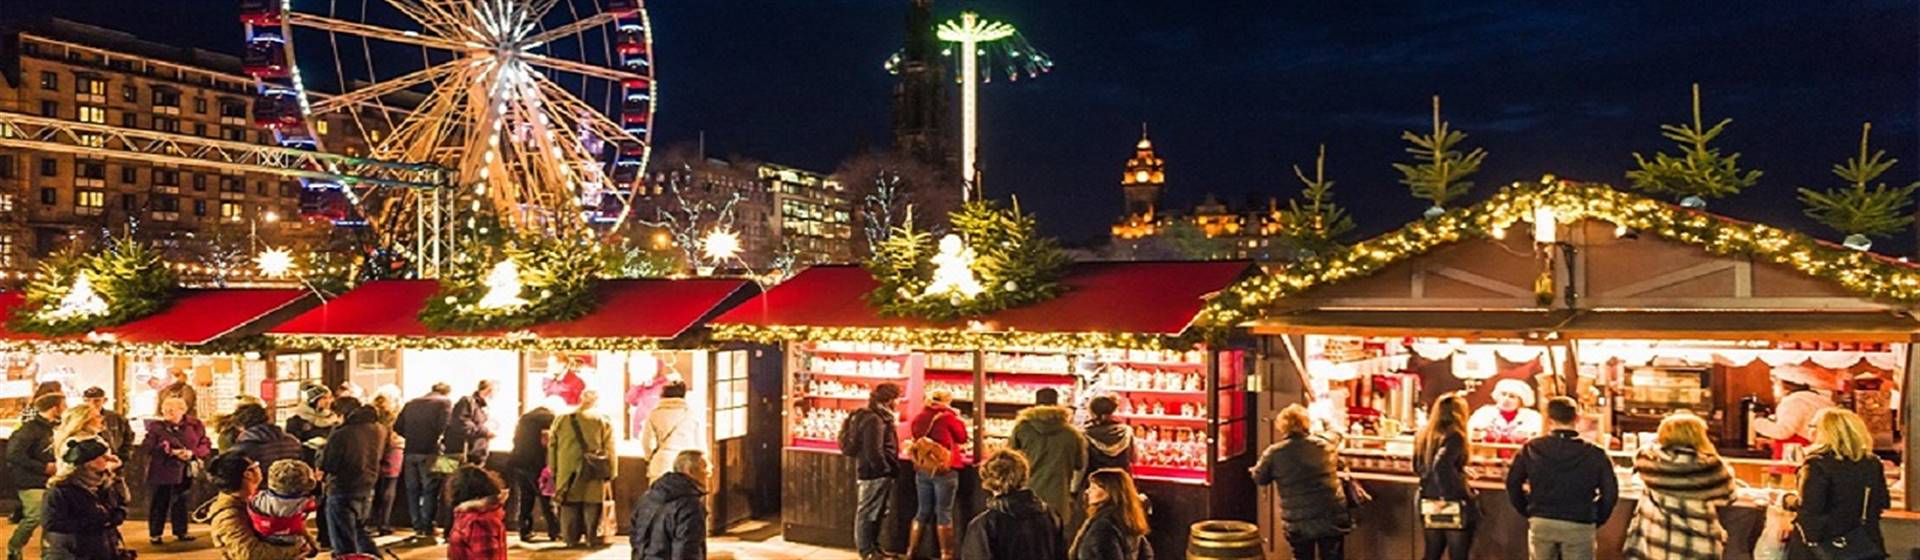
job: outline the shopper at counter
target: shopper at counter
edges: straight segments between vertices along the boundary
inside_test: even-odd
[[[148,455],[145,481],[150,492],[148,533],[151,542],[156,545],[162,543],[163,530],[170,520],[175,539],[182,542],[196,540],[188,533],[189,509],[191,505],[192,463],[211,457],[211,446],[206,437],[206,430],[197,418],[187,415],[187,404],[178,398],[169,398],[161,403],[162,417],[145,422],[145,437],[141,445]]]
[[[706,429],[701,415],[692,409],[686,399],[688,388],[683,382],[673,381],[661,391],[662,398],[648,415],[644,428],[640,435],[642,452],[648,463],[647,477],[650,484],[671,471],[676,458],[683,451],[705,451]]]
[[[1792,365],[1772,369],[1773,392],[1777,402],[1772,416],[1753,419],[1753,428],[1755,433],[1772,441],[1773,460],[1794,460],[1794,450],[1805,447],[1813,441],[1814,430],[1813,423],[1817,415],[1836,406],[1832,400],[1822,393],[1815,391],[1812,387],[1828,385],[1824,373],[1802,365]]]
[[[1131,472],[1134,455],[1133,431],[1131,427],[1113,418],[1118,409],[1118,399],[1109,395],[1102,395],[1091,399],[1087,407],[1092,417],[1085,426],[1084,433],[1087,439],[1087,457],[1086,472],[1090,474],[1094,471],[1109,468],[1115,468]]]
[[[602,535],[600,520],[605,513],[603,505],[611,496],[611,482],[618,476],[618,462],[614,458],[614,427],[609,418],[595,410],[599,396],[596,390],[588,389],[581,394],[579,409],[557,417],[550,431],[552,435],[548,461],[554,475],[562,536],[569,547],[587,546],[593,548],[604,548],[608,535]]]
[[[488,404],[495,390],[492,380],[483,379],[478,384],[474,393],[458,400],[452,407],[450,419],[442,440],[447,453],[460,456],[461,460],[467,464],[484,465],[494,433],[492,423],[489,418]]]
[[[1130,474],[1119,469],[1106,469],[1090,474],[1086,497],[1088,508],[1088,519],[1079,529],[1071,542],[1069,556],[1070,560],[1152,560],[1154,556],[1150,544],[1146,539],[1149,529],[1142,501]]]
[[[1312,434],[1310,419],[1306,409],[1295,403],[1278,412],[1274,422],[1281,439],[1266,449],[1250,474],[1257,485],[1273,485],[1279,497],[1284,534],[1295,558],[1327,560],[1344,558],[1344,537],[1352,528],[1352,520],[1337,478],[1338,444],[1324,436]]]
[[[1420,481],[1419,498],[1424,516],[1431,503],[1435,510],[1452,509],[1459,528],[1424,527],[1424,560],[1439,560],[1444,556],[1453,560],[1468,559],[1478,517],[1474,494],[1469,486],[1466,470],[1471,451],[1467,435],[1467,401],[1463,393],[1451,392],[1437,399],[1430,409],[1428,424],[1419,432],[1414,444],[1413,468]]]
[[[1053,513],[1026,486],[1029,475],[1029,463],[1022,453],[1012,450],[1002,450],[990,456],[979,465],[980,484],[991,496],[984,509],[969,523],[960,554],[961,560],[1062,560],[1066,550]]]
[[[953,504],[959,476],[958,470],[965,466],[965,457],[961,452],[961,446],[968,442],[967,427],[951,407],[952,395],[946,390],[929,391],[926,407],[911,421],[910,430],[914,437],[908,451],[914,462],[917,510],[910,530],[907,557],[915,558],[927,526],[935,526],[941,558],[951,560],[956,550]]]
[[[452,388],[444,383],[435,383],[428,394],[413,399],[403,406],[395,422],[395,431],[404,439],[402,480],[407,498],[408,511],[415,533],[413,539],[417,542],[431,544],[436,543],[435,524],[441,500],[442,486],[445,474],[434,472],[433,468],[444,448],[441,440],[451,415],[452,402],[449,396]]]
[[[1576,428],[1581,416],[1576,401],[1566,397],[1556,397],[1546,403],[1549,434],[1529,440],[1518,452],[1511,463],[1505,485],[1514,509],[1528,517],[1528,541],[1530,556],[1533,560],[1586,560],[1594,557],[1596,528],[1608,519],[1618,499],[1618,486],[1613,467],[1604,450],[1580,438]]]
[[[1036,404],[1019,412],[1011,434],[1009,447],[1025,454],[1030,460],[1029,487],[1059,516],[1064,531],[1068,534],[1077,526],[1079,515],[1074,514],[1073,490],[1086,465],[1086,439],[1070,422],[1071,412],[1058,404],[1058,392],[1052,388],[1041,388],[1035,395]]]
[[[521,542],[534,542],[535,508],[545,519],[549,540],[559,540],[559,527],[551,500],[539,490],[541,476],[548,466],[547,457],[550,431],[555,415],[545,403],[521,417],[515,427],[512,451],[509,458],[510,497],[516,504],[514,511]],[[557,401],[557,397],[547,397],[548,401]]]
[[[1510,378],[1498,381],[1490,393],[1494,402],[1477,409],[1468,421],[1468,428],[1474,440],[1502,443],[1521,443],[1542,434],[1542,418],[1539,412],[1533,409],[1536,399],[1534,389],[1524,381]]]
[[[899,455],[899,439],[895,422],[895,408],[902,395],[901,387],[893,383],[879,383],[870,393],[868,406],[851,412],[843,422],[839,442],[842,453],[852,457],[856,466],[856,504],[854,528],[856,549],[862,560],[891,557],[882,551],[879,541],[880,530],[891,501],[891,491]]]
[[[1731,503],[1734,491],[1732,472],[1721,460],[1709,437],[1705,421],[1689,412],[1679,412],[1663,419],[1657,430],[1657,446],[1641,450],[1634,461],[1634,471],[1643,483],[1644,489],[1629,526],[1624,551],[1627,558],[1636,560],[1722,558],[1728,535],[1719,520],[1720,507]]]
[[[1872,437],[1863,420],[1853,411],[1830,407],[1815,419],[1814,446],[1800,469],[1799,505],[1788,547],[1788,557],[1795,560],[1834,557],[1818,554],[1814,547],[1830,546],[1838,539],[1847,543],[1848,552],[1860,551],[1863,555],[1848,555],[1844,557],[1886,557],[1881,526],[1882,513],[1890,507],[1890,496],[1881,460],[1872,451]]]

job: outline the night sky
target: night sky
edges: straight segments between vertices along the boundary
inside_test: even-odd
[[[1828,2],[1366,2],[983,0],[939,3],[942,18],[966,7],[1017,25],[1058,63],[1044,78],[983,87],[983,162],[991,195],[1017,194],[1051,232],[1071,242],[1099,238],[1122,207],[1117,179],[1144,119],[1168,165],[1170,204],[1183,207],[1211,192],[1233,202],[1297,194],[1289,164],[1310,164],[1315,144],[1328,144],[1328,174],[1369,235],[1413,219],[1425,204],[1411,199],[1388,164],[1405,159],[1399,131],[1427,128],[1429,95],[1443,95],[1446,117],[1490,153],[1472,198],[1485,197],[1498,185],[1545,174],[1622,184],[1633,153],[1668,150],[1656,126],[1686,120],[1688,83],[1702,83],[1708,119],[1734,118],[1721,147],[1746,154],[1741,163],[1767,172],[1760,185],[1711,209],[1743,218],[1808,227],[1793,196],[1794,186],[1834,186],[1829,167],[1854,153],[1860,121],[1873,120],[1875,144],[1903,161],[1887,178],[1901,184],[1920,178],[1920,6],[1900,1]],[[880,64],[901,43],[906,0],[663,0],[650,2],[662,99],[655,127],[660,145],[690,141],[704,130],[709,153],[741,155],[825,171],[859,150],[887,144],[891,80]],[[178,44],[237,52],[240,42],[235,0],[10,0],[7,17],[57,15]]]

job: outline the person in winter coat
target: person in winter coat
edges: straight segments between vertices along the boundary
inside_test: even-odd
[[[1086,439],[1071,423],[1071,411],[1058,405],[1058,392],[1050,387],[1036,391],[1036,405],[1019,412],[1012,430],[1009,447],[1026,455],[1030,462],[1029,488],[1044,501],[1060,520],[1063,536],[1070,535],[1079,516],[1074,511],[1073,491],[1086,466]]]
[[[1830,408],[1820,413],[1814,422],[1813,448],[1800,468],[1799,501],[1787,550],[1789,558],[1795,560],[1818,558],[1810,543],[1830,542],[1863,527],[1870,536],[1867,552],[1877,552],[1881,558],[1887,557],[1881,527],[1882,514],[1890,507],[1890,496],[1882,462],[1872,451],[1872,435],[1861,418],[1852,411],[1841,408]]]
[[[676,381],[668,384],[662,391],[663,397],[648,416],[640,436],[642,453],[648,462],[648,481],[653,481],[669,472],[677,456],[683,451],[694,450],[705,451],[706,431],[702,416],[691,411],[685,398],[688,390],[686,384]]]
[[[404,440],[402,472],[403,483],[407,498],[408,511],[415,533],[414,540],[424,544],[432,544],[435,540],[435,523],[442,497],[441,492],[444,476],[433,472],[432,467],[443,451],[442,438],[451,415],[452,402],[449,396],[451,388],[444,383],[435,383],[428,394],[414,399],[404,405],[395,421],[395,430]]]
[[[870,391],[868,406],[852,411],[842,423],[842,452],[853,457],[856,468],[856,502],[854,527],[856,550],[862,560],[892,557],[882,551],[879,541],[880,530],[891,502],[893,478],[897,472],[900,442],[895,421],[895,411],[902,394],[901,388],[893,383],[880,383]]]
[[[1548,434],[1529,440],[1512,459],[1505,485],[1514,510],[1528,516],[1530,558],[1542,560],[1593,558],[1596,528],[1606,522],[1618,500],[1618,486],[1612,463],[1602,449],[1580,439],[1575,427],[1580,417],[1577,403],[1570,398],[1557,397],[1547,402]]]
[[[322,509],[328,517],[332,551],[335,555],[352,553],[377,554],[378,550],[366,528],[374,487],[379,477],[379,466],[390,436],[389,430],[377,421],[377,412],[371,407],[361,406],[356,398],[343,397],[334,401],[334,412],[346,420],[328,436],[328,443],[322,448],[318,464],[319,470],[325,473],[325,504]]]
[[[1732,501],[1734,490],[1732,472],[1722,462],[1709,438],[1705,421],[1690,413],[1682,412],[1665,417],[1658,427],[1657,446],[1644,449],[1635,457],[1634,472],[1644,483],[1644,491],[1630,522],[1624,549],[1626,558],[1637,560],[1677,560],[1722,558],[1728,535],[1720,523],[1719,509]]]
[[[617,476],[618,462],[613,460],[613,425],[605,416],[593,410],[599,399],[598,391],[588,390],[582,393],[579,410],[557,417],[550,430],[552,436],[548,459],[555,480],[563,538],[569,547],[584,545],[596,548],[604,547],[606,535],[600,535],[600,519],[603,513],[603,502],[610,496],[611,480]],[[589,454],[606,459],[606,472],[604,478],[585,471]]]
[[[63,453],[64,466],[50,481],[46,496],[42,560],[110,560],[118,557],[122,541],[118,528],[125,521],[126,511],[120,493],[109,485],[110,473],[120,466],[121,460],[112,454],[105,440],[95,437],[68,441]]]
[[[454,504],[453,525],[448,534],[447,559],[452,560],[504,560],[508,559],[506,539],[504,487],[496,474],[473,465],[464,465],[450,477],[448,489],[449,501]]]
[[[19,426],[8,439],[6,452],[9,480],[17,491],[21,519],[15,527],[7,545],[7,560],[22,559],[22,551],[46,517],[43,508],[48,479],[57,472],[56,461],[53,450],[53,435],[55,424],[65,412],[65,396],[57,393],[38,396],[34,401],[35,415]]]
[[[673,462],[673,470],[653,482],[636,507],[631,522],[631,560],[705,560],[708,516],[704,501],[710,478],[710,466],[703,451],[688,450],[678,453]]]
[[[1000,450],[979,464],[980,485],[991,495],[984,509],[971,520],[967,527],[959,557],[963,560],[1064,560],[1066,549],[1054,515],[1026,486],[1029,474],[1029,463],[1022,453],[1012,450]]]
[[[130,423],[126,417],[108,407],[108,400],[105,390],[97,386],[86,388],[83,394],[84,403],[99,410],[103,417],[104,425],[101,436],[116,457],[126,458],[131,456],[135,442]]]
[[[559,527],[551,501],[540,492],[539,483],[542,472],[547,468],[548,444],[555,415],[547,405],[541,405],[521,416],[515,427],[513,438],[513,448],[508,461],[511,489],[510,496],[515,502],[516,522],[521,542],[535,542],[533,533],[535,521],[534,514],[536,508],[545,518],[548,540],[559,540]]]
[[[241,453],[259,464],[268,465],[283,459],[301,459],[303,447],[300,442],[271,421],[268,411],[262,404],[242,404],[225,418],[240,431],[227,451]]]
[[[1468,435],[1468,404],[1464,393],[1452,392],[1439,397],[1430,408],[1428,424],[1421,430],[1415,440],[1413,461],[1414,471],[1420,477],[1419,499],[1459,502],[1461,527],[1456,529],[1424,528],[1424,560],[1440,560],[1444,554],[1453,560],[1467,560],[1479,515],[1469,484],[1466,470],[1471,451]]]
[[[926,526],[935,525],[942,559],[951,560],[955,552],[954,500],[958,479],[958,470],[965,467],[965,458],[961,447],[968,442],[967,428],[951,405],[952,395],[943,389],[929,392],[927,404],[909,425],[915,441],[924,437],[948,452],[948,460],[935,472],[925,471],[917,461],[915,475],[917,512],[911,527],[906,556],[915,559]]]
[[[180,542],[196,540],[188,532],[188,514],[191,491],[190,462],[203,460],[211,456],[211,446],[204,427],[198,418],[186,415],[187,405],[177,397],[161,403],[162,418],[147,421],[142,447],[148,457],[146,483],[150,491],[148,532],[151,542],[156,545],[163,543],[162,533],[168,521],[172,521],[174,537]]]
[[[1250,472],[1256,485],[1274,485],[1282,510],[1283,532],[1295,558],[1328,560],[1344,558],[1344,537],[1352,529],[1352,521],[1337,477],[1338,463],[1338,443],[1311,432],[1311,422],[1305,408],[1295,404],[1285,408],[1275,417],[1275,425],[1282,439],[1267,448]]]
[[[1091,473],[1086,494],[1089,511],[1086,522],[1081,526],[1071,542],[1069,558],[1073,560],[1152,560],[1154,556],[1151,545],[1146,539],[1149,529],[1143,504],[1131,475],[1119,469],[1107,469]]]
[[[1114,415],[1118,409],[1118,401],[1114,396],[1103,395],[1092,398],[1087,407],[1092,416],[1082,431],[1087,439],[1086,470],[1088,474],[1101,469],[1115,468],[1131,472],[1134,455],[1133,431],[1131,427],[1115,419]]]
[[[399,407],[399,389],[390,383],[375,390],[371,406],[375,413],[375,422],[388,429],[389,434],[379,466],[379,477],[375,486],[372,507],[367,525],[375,537],[382,537],[392,534],[391,513],[402,472],[403,454],[403,441],[393,430]]]
[[[482,379],[474,393],[458,400],[453,406],[450,419],[445,431],[443,441],[448,453],[462,455],[468,464],[484,465],[490,443],[494,433],[488,414],[488,403],[494,392],[493,381]]]
[[[238,452],[227,452],[215,457],[209,464],[208,473],[219,492],[196,521],[210,524],[214,549],[219,551],[222,560],[297,560],[306,558],[312,548],[304,540],[289,544],[277,544],[263,539],[253,529],[248,512],[248,499],[258,491],[264,476],[258,463]]]
[[[330,431],[341,423],[341,418],[331,409],[335,398],[331,390],[320,384],[310,382],[303,385],[300,391],[301,400],[294,408],[294,415],[286,420],[286,432],[307,447],[307,456],[310,464]]]
[[[156,397],[156,408],[168,398],[179,398],[188,404],[188,414],[197,417],[197,390],[193,387],[185,370],[178,368],[174,368],[169,371],[170,380],[169,384],[159,390]],[[156,410],[156,414],[160,411]]]

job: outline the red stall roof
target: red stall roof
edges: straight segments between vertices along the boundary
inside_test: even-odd
[[[1060,282],[1067,288],[1056,298],[971,319],[985,323],[993,331],[1076,333],[1080,332],[1178,335],[1193,322],[1210,295],[1224,289],[1253,270],[1252,263],[1244,261],[1212,261],[1208,262],[1087,262],[1070,265]],[[966,328],[967,320],[939,323],[910,318],[882,317],[864,298],[879,284],[866,269],[849,265],[811,267],[778,286],[716,318],[713,324],[758,327],[853,327]]]
[[[162,344],[195,345],[207,343],[229,334],[244,333],[277,312],[287,311],[311,294],[305,289],[185,289],[177,293],[172,304],[156,314],[113,327],[98,329],[97,334],[111,335],[111,341],[126,344]],[[40,341],[74,341],[87,339],[86,335],[72,335],[64,337],[48,337],[36,334],[11,332],[0,326],[0,339],[23,342]],[[24,303],[24,294],[14,291],[0,294],[0,325],[10,318],[14,310]]]
[[[593,288],[598,305],[590,314],[575,320],[537,325],[522,330],[547,338],[637,338],[670,339],[680,336],[723,308],[729,301],[751,295],[754,284],[744,279],[620,279],[601,282]],[[269,331],[272,335],[430,337],[450,334],[473,337],[505,337],[506,331],[463,333],[433,333],[416,318],[439,287],[434,280],[394,280],[368,282]]]

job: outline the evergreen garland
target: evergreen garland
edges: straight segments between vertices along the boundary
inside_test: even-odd
[[[591,312],[596,303],[590,290],[608,262],[598,244],[588,240],[565,240],[533,235],[511,237],[498,245],[479,238],[465,243],[453,259],[448,274],[439,280],[439,289],[417,316],[424,326],[436,331],[464,332],[521,328],[537,324],[577,319]],[[527,301],[522,305],[500,308],[484,308],[476,304],[491,290],[485,280],[497,264],[510,258],[518,268],[519,296]]]
[[[884,315],[920,318],[941,321],[980,315],[1054,298],[1063,288],[1057,281],[1070,261],[1053,239],[1038,235],[1035,218],[1020,211],[1017,204],[1005,210],[985,200],[966,203],[961,210],[950,215],[953,235],[958,235],[975,255],[970,268],[984,289],[976,296],[964,299],[924,295],[935,268],[936,239],[932,233],[913,229],[911,219],[894,229],[892,234],[875,249],[867,267],[881,284],[867,298]]]
[[[179,281],[161,262],[158,254],[127,237],[111,240],[104,250],[92,254],[70,249],[42,262],[34,279],[22,290],[25,300],[7,322],[7,328],[15,332],[57,336],[77,334],[122,324],[154,314],[170,304]],[[66,317],[49,316],[57,308],[83,274],[98,297],[107,304],[104,313]]]
[[[1655,195],[1669,195],[1679,198],[1683,206],[1696,208],[1704,206],[1706,198],[1725,198],[1755,184],[1762,173],[1756,170],[1742,171],[1738,166],[1739,153],[1722,154],[1719,149],[1707,146],[1722,133],[1733,119],[1723,119],[1711,128],[1704,127],[1701,113],[1699,84],[1692,87],[1692,124],[1662,125],[1662,135],[1678,144],[1681,152],[1678,157],[1659,152],[1651,162],[1637,152],[1632,154],[1639,169],[1626,173],[1634,188]]]
[[[1805,206],[1806,215],[1847,236],[1847,246],[1864,249],[1870,246],[1870,237],[1885,237],[1901,230],[1914,220],[1906,211],[1913,193],[1920,188],[1920,181],[1901,187],[1894,187],[1881,183],[1870,189],[1868,185],[1890,169],[1899,160],[1886,158],[1885,150],[1870,153],[1868,140],[1871,124],[1863,124],[1859,156],[1833,168],[1833,173],[1849,183],[1849,187],[1821,192],[1806,188],[1798,189],[1800,199]]]

